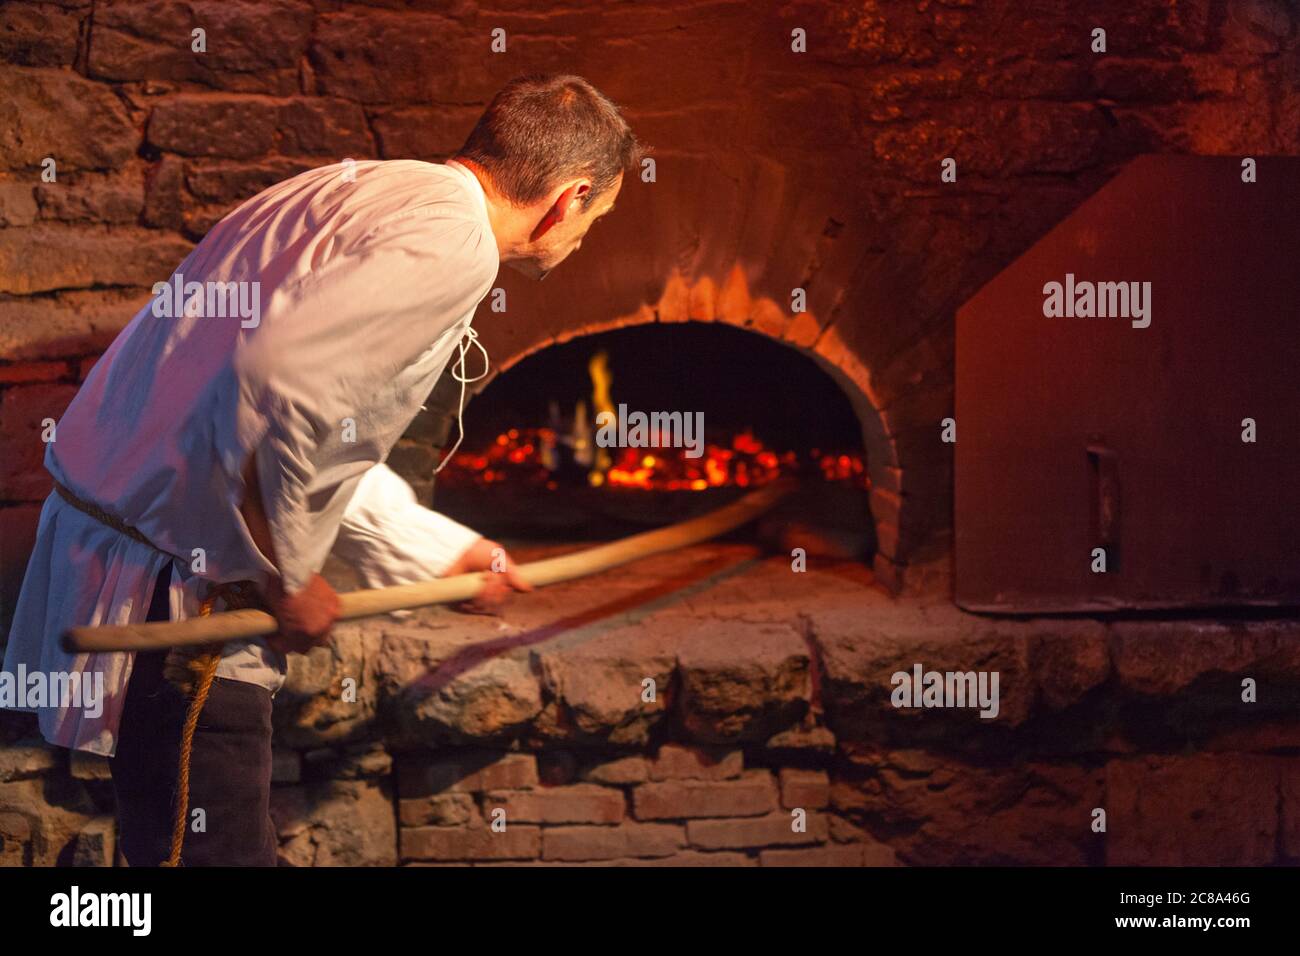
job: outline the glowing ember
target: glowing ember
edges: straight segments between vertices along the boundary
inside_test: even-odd
[[[842,482],[866,489],[870,484],[861,455],[823,453],[816,449],[803,457],[790,450],[781,454],[767,448],[747,430],[732,437],[729,448],[706,442],[701,457],[687,458],[686,448],[636,448],[602,449],[610,454],[610,465],[603,473],[597,470],[576,477],[593,485],[647,490],[698,491],[725,486],[754,487],[768,483],[781,475],[816,473],[828,481]],[[505,481],[555,488],[563,479],[553,467],[560,438],[551,428],[512,428],[498,436],[485,451],[457,454],[438,477],[449,486],[487,485]]]
[[[870,483],[861,455],[821,453],[817,448],[802,457],[791,451],[780,454],[767,448],[748,430],[732,436],[729,447],[704,442],[703,453],[695,457],[652,429],[648,441],[653,448],[605,448],[595,443],[585,401],[579,401],[564,435],[557,403],[551,402],[550,427],[512,428],[498,436],[486,451],[455,456],[441,474],[449,487],[481,486],[509,480],[513,485],[558,487],[561,482],[574,484],[585,481],[589,486],[662,491],[702,491],[725,486],[758,487],[784,475],[805,475],[819,472],[823,479],[869,490]],[[616,415],[610,393],[613,378],[605,351],[598,351],[588,362],[592,407],[596,415]]]

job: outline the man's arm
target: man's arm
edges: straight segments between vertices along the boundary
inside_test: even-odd
[[[331,586],[318,574],[313,575],[304,589],[294,594],[286,594],[278,574],[270,577],[264,596],[280,626],[280,632],[267,639],[268,646],[281,653],[297,652],[304,653],[313,647],[327,644],[330,629],[338,615],[338,598]],[[243,473],[245,491],[240,510],[254,543],[275,567],[279,567],[268,521],[263,507],[255,451],[250,454]]]
[[[354,567],[365,586],[373,589],[465,573],[493,571],[501,572],[487,575],[483,587],[466,608],[479,611],[493,611],[501,607],[511,590],[532,591],[505,550],[472,529],[419,504],[410,485],[383,463],[372,466],[359,482],[348,505],[333,552]]]

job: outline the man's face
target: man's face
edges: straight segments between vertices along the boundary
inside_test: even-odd
[[[588,232],[594,224],[612,211],[624,180],[621,173],[617,180],[605,194],[596,198],[587,210],[581,210],[581,197],[575,196],[568,201],[563,219],[555,222],[529,246],[529,255],[510,263],[514,268],[532,278],[541,279],[580,247]]]

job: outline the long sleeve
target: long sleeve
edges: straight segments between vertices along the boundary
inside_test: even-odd
[[[479,533],[418,503],[410,485],[383,463],[369,469],[360,481],[346,510],[334,548],[335,554],[355,567],[364,585],[373,588],[417,582],[440,576],[465,550],[482,537]]]
[[[495,253],[484,248],[489,239],[480,223],[470,220],[442,220],[433,227],[413,216],[404,222],[385,224],[382,243],[372,242],[338,255],[288,290],[275,317],[249,337],[236,362],[242,398],[256,431],[245,436],[245,447],[255,447],[263,500],[280,574],[288,591],[300,590],[325,561],[352,490],[367,468],[383,461],[424,400],[495,274]]]
[[[271,405],[263,410],[269,427],[255,452],[263,505],[278,565],[277,570],[286,588],[294,593],[304,587],[311,572],[304,561],[310,531],[306,489],[316,471],[313,457],[316,451],[312,427],[306,416],[291,402],[272,394],[265,399]]]

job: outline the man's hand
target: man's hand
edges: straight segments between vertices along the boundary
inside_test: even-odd
[[[486,571],[485,583],[472,600],[457,605],[461,609],[476,613],[496,614],[504,604],[512,589],[521,592],[530,592],[535,589],[526,581],[515,563],[498,543],[485,538],[481,538],[472,545],[443,573],[442,577],[450,577],[459,574]]]
[[[267,646],[280,653],[305,653],[315,647],[328,645],[331,628],[338,616],[339,602],[337,594],[324,578],[314,573],[305,587],[294,595],[286,593],[279,578],[274,576],[268,585],[265,596],[271,611],[281,628],[278,633],[266,639]]]

